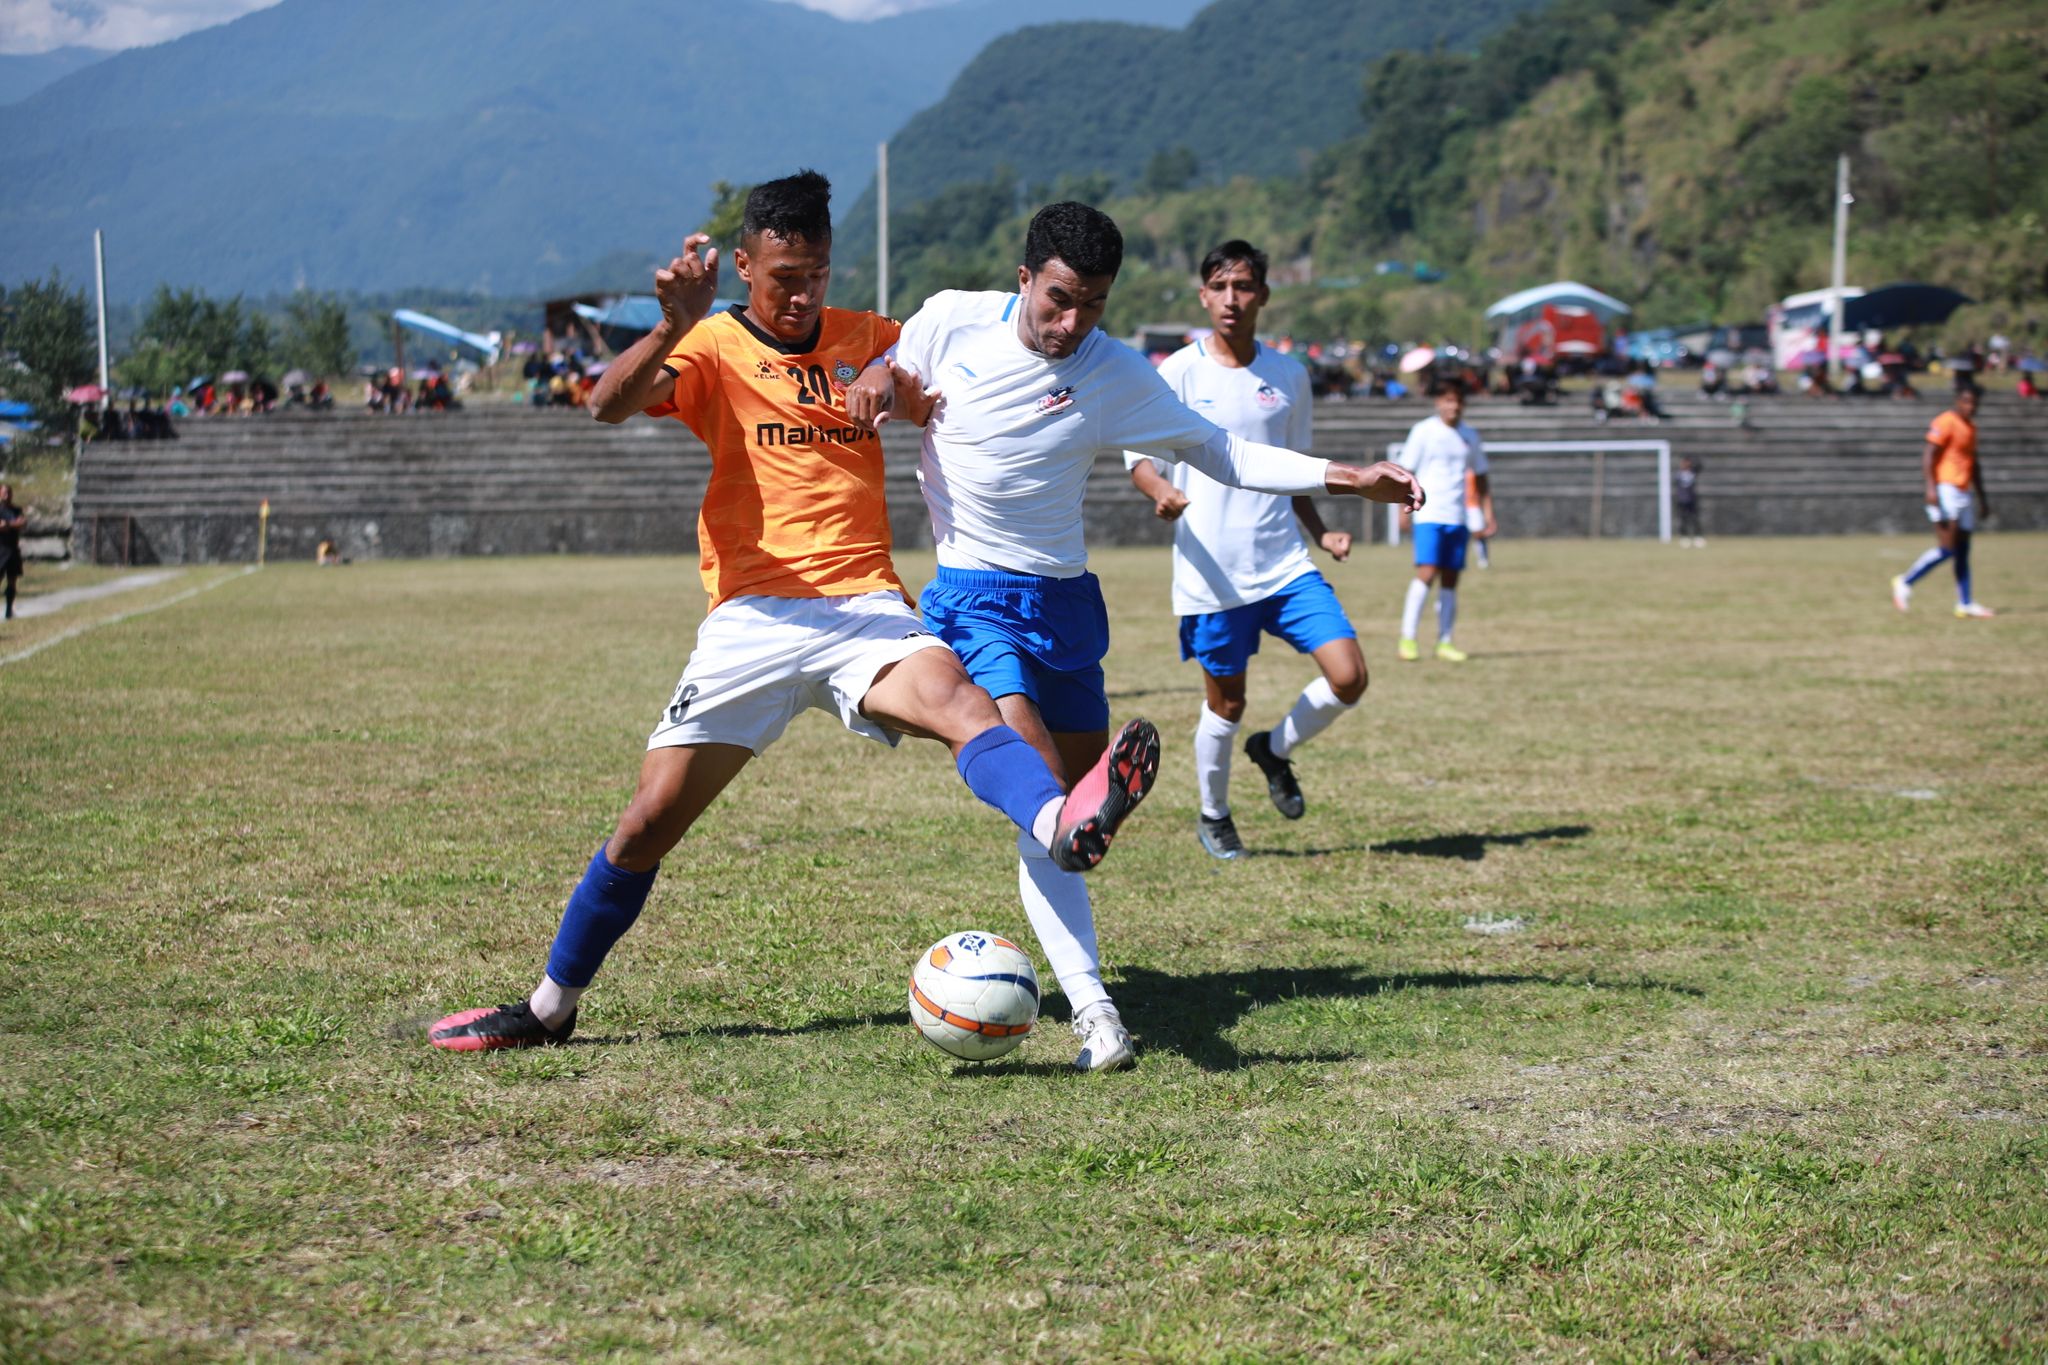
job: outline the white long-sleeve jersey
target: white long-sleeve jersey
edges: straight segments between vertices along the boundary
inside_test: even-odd
[[[1183,405],[1145,358],[1099,331],[1092,332],[1070,356],[1054,361],[1026,347],[1016,333],[1020,295],[948,290],[932,297],[906,325],[895,352],[897,361],[942,395],[924,435],[920,474],[941,564],[1068,578],[1086,572],[1082,509],[1086,486],[1099,454],[1129,450],[1188,463],[1222,484],[1287,495],[1325,491],[1328,461],[1237,438]]]

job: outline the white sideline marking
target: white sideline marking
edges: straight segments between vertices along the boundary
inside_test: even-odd
[[[19,600],[16,606],[16,618],[22,619],[51,614],[73,604],[145,587],[177,576],[179,569],[164,569],[133,574],[89,587],[71,588]]]
[[[1467,916],[1464,926],[1466,932],[1480,935],[1497,936],[1519,932],[1525,928],[1525,922],[1521,917],[1503,918],[1480,918]]]
[[[112,625],[171,606],[257,571],[259,566],[249,565],[236,572],[195,587],[153,604],[98,621],[82,624],[19,652],[0,658],[0,667],[23,661],[50,647],[101,627]]]

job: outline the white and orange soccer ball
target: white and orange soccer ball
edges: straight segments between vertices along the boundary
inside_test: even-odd
[[[910,1017],[923,1036],[943,1051],[967,1061],[987,1061],[1013,1051],[1033,1028],[1039,1012],[1039,983],[1030,957],[1015,944],[993,933],[965,930],[945,937],[920,955],[913,968],[909,991]]]

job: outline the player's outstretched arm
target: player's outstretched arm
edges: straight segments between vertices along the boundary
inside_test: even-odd
[[[715,300],[718,280],[718,249],[711,245],[700,258],[698,251],[711,241],[707,234],[697,233],[687,237],[681,254],[655,273],[655,293],[664,313],[654,329],[610,364],[594,389],[588,406],[596,420],[617,424],[670,396],[674,378],[665,363],[678,342],[708,314]]]
[[[1391,461],[1381,461],[1363,468],[1330,462],[1326,477],[1328,491],[1334,494],[1348,494],[1363,497],[1370,501],[1399,505],[1410,513],[1420,510],[1425,502],[1425,495],[1419,483],[1410,471]]]

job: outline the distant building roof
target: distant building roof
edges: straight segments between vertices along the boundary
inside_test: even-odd
[[[1631,313],[1629,306],[1599,291],[1573,281],[1559,281],[1521,291],[1501,299],[1488,308],[1485,315],[1488,319],[1501,318],[1512,320],[1523,314],[1534,314],[1546,305],[1557,304],[1583,307],[1608,318]]]

